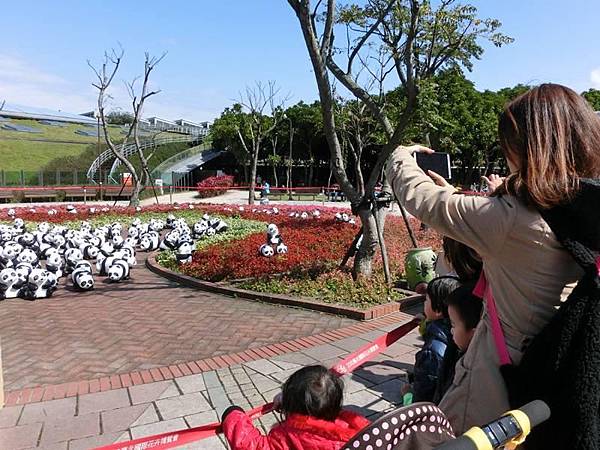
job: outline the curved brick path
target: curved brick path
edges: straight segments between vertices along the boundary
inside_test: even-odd
[[[139,264],[133,271],[133,280],[116,285],[104,283],[104,277],[96,277],[96,290],[85,294],[69,291],[63,285],[52,298],[32,302],[16,299],[0,302],[0,327],[5,390],[10,391],[35,386],[84,380],[222,355],[320,333],[356,323],[352,320],[325,314],[241,300],[182,287],[155,275]]]

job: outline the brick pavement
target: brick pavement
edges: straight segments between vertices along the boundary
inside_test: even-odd
[[[261,359],[220,369],[158,382],[50,401],[7,407],[0,411],[0,448],[8,450],[17,449],[56,449],[67,450],[85,449],[169,431],[193,427],[215,421],[226,407],[233,403],[248,409],[270,401],[282,382],[294,371],[304,365],[320,362],[328,366],[396,325],[389,320],[377,329],[266,359]],[[345,405],[372,419],[400,402],[400,389],[406,378],[406,369],[412,365],[420,341],[415,330],[381,354],[345,378],[346,386]],[[181,447],[187,449],[226,449],[225,445],[219,436]],[[277,420],[276,414],[269,414],[256,422],[264,429],[270,428]]]
[[[140,264],[132,271],[132,280],[117,285],[105,283],[103,277],[96,277],[96,289],[89,293],[73,292],[62,286],[52,298],[31,302],[18,299],[10,299],[0,303],[0,322],[5,389],[11,391],[27,387],[106,377],[116,374],[159,367],[231,353],[320,333],[356,323],[352,320],[315,312],[236,299],[182,287],[151,273]]]

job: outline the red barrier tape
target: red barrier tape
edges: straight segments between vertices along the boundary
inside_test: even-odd
[[[222,433],[221,422],[213,423],[189,429],[173,432],[169,432],[125,442],[113,444],[97,448],[94,450],[139,450],[152,449],[163,450],[184,445],[191,442],[201,440]],[[410,321],[383,335],[372,342],[367,344],[348,356],[329,370],[337,375],[341,376],[352,372],[363,363],[373,358],[409,332],[419,324],[420,319],[415,318]],[[273,403],[269,403],[245,412],[253,420],[259,418],[273,410]]]

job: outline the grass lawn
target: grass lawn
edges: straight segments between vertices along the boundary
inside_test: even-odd
[[[41,133],[30,133],[7,130],[0,127],[0,137],[14,139],[18,140],[39,139],[54,141],[72,141],[84,143],[95,143],[98,137],[91,137],[75,134],[75,130],[82,130],[96,132],[96,127],[91,128],[80,124],[71,124],[65,123],[64,126],[56,126],[44,125],[34,120],[20,119],[22,120],[11,119],[10,122],[16,124],[30,127],[41,130]],[[110,137],[116,140],[121,140],[124,136],[120,133],[122,128],[118,126],[110,126]]]
[[[77,156],[83,153],[89,145],[88,143],[76,144],[67,144],[47,142],[37,142],[18,140],[0,140],[0,170],[9,171],[35,171],[39,170],[47,163],[56,158],[71,156]]]

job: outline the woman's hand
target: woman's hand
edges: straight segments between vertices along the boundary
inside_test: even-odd
[[[433,171],[429,170],[428,169],[427,174],[431,177],[435,184],[441,187],[451,186],[451,184],[444,178],[440,175]]]
[[[482,176],[482,180],[486,182],[491,192],[495,191],[498,187],[502,185],[505,179],[505,177],[499,177],[501,176],[495,174],[491,174],[489,178],[485,176]]]
[[[418,153],[424,153],[428,154],[435,153],[434,150],[431,149],[425,146],[418,144],[414,144],[416,145],[406,146],[402,146],[398,147],[401,148],[405,150],[408,150],[411,154]]]

